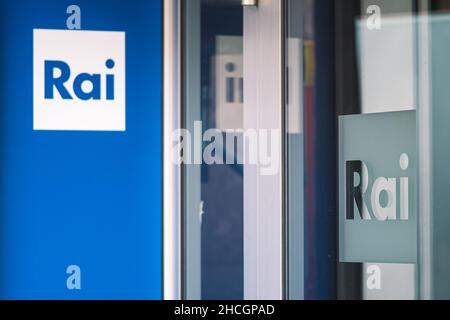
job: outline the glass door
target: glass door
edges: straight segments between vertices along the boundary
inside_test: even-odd
[[[285,124],[286,248],[286,283],[288,297],[292,299],[425,299],[448,296],[445,283],[438,280],[446,278],[441,269],[446,260],[443,253],[449,245],[446,237],[438,231],[448,222],[443,216],[447,203],[443,195],[438,196],[435,192],[448,183],[447,176],[437,173],[436,168],[449,152],[437,140],[447,135],[443,127],[443,106],[447,90],[441,88],[446,63],[443,58],[446,51],[445,32],[447,3],[409,0],[394,1],[374,0],[335,1],[319,0],[287,0],[285,10]]]
[[[282,166],[281,162],[282,134],[282,58],[281,41],[282,19],[281,12],[282,2],[275,0],[265,0],[252,3],[245,0],[245,5],[239,0],[190,0],[178,2],[180,12],[181,48],[181,90],[180,106],[181,124],[171,142],[171,147],[181,169],[181,219],[180,285],[181,297],[187,299],[282,299]]]
[[[172,0],[180,11],[175,29],[180,31],[178,68],[172,73],[179,76],[179,101],[173,103],[179,123],[170,143],[179,175],[179,205],[169,217],[179,222],[174,243],[179,244],[178,267],[180,297],[195,299],[428,299],[450,297],[446,268],[448,261],[447,211],[450,206],[445,193],[450,185],[446,164],[450,159],[445,142],[450,138],[447,131],[447,75],[448,37],[447,18],[450,7],[447,1],[407,0],[271,0],[245,1],[245,7],[239,0]]]
[[[239,0],[230,1],[190,0],[181,2],[182,18],[182,62],[183,66],[182,87],[182,126],[180,154],[183,159],[182,168],[183,203],[182,218],[182,230],[183,296],[187,299],[212,299],[239,300],[244,299],[244,234],[243,230],[244,214],[243,200],[244,174],[242,158],[243,154],[242,141],[244,94],[243,45],[243,8]]]

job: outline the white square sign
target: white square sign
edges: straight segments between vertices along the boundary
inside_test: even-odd
[[[34,130],[87,131],[126,131],[126,107],[125,52],[125,32],[62,30],[52,30],[34,29]]]

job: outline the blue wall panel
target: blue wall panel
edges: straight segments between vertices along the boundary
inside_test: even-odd
[[[160,299],[162,294],[162,106],[162,55],[162,0],[78,0],[74,3],[50,0],[0,0],[0,258],[0,298],[9,299]],[[93,132],[33,131],[33,29],[66,29],[66,7],[71,4],[80,5],[82,12],[82,30],[126,31],[126,78],[127,132]],[[66,286],[66,267],[78,264],[81,268],[81,290],[68,290]]]

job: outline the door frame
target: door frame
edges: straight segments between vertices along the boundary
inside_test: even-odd
[[[284,62],[283,35],[284,1],[276,0],[259,0],[257,6],[244,8],[244,129],[269,130],[278,130],[280,139],[277,147],[279,170],[277,174],[272,176],[261,175],[262,165],[245,165],[244,170],[244,290],[245,298],[251,300],[280,300],[285,298],[285,258],[284,179],[284,74],[283,70]]]
[[[171,151],[172,141],[172,133],[181,127],[182,118],[181,113],[181,38],[180,34],[181,18],[180,12],[181,8],[179,0],[164,0],[164,11],[163,15],[164,23],[164,43],[163,47],[164,53],[163,61],[164,66],[163,123],[164,138],[163,147],[163,249],[163,296],[165,300],[180,300],[182,296],[182,220],[182,196],[181,181],[182,173],[181,166],[173,164]]]
[[[248,80],[244,81],[244,129],[269,130],[280,130],[278,149],[280,169],[275,176],[260,176],[262,165],[244,165],[244,297],[248,300],[280,300],[285,297],[284,228],[284,152],[284,60],[283,37],[284,1],[276,0],[259,0],[256,7],[244,7],[244,78]],[[185,191],[183,185],[183,169],[181,165],[174,165],[171,160],[172,144],[172,133],[182,127],[183,117],[183,8],[183,0],[164,0],[164,7],[164,190],[164,245],[164,300],[179,300],[184,298],[186,292],[184,248],[184,230],[186,222],[183,216],[183,195]],[[266,64],[267,60],[275,63]]]

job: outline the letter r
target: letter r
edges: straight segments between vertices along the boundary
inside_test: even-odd
[[[362,161],[347,161],[346,164],[345,186],[346,188],[346,220],[354,220],[355,216],[354,211],[355,211],[354,204],[355,202],[358,209],[361,219],[366,220],[371,220],[371,217],[369,213],[366,205],[364,201],[363,196],[366,192],[368,187],[368,179],[369,179],[367,167]],[[359,177],[359,181],[355,184],[355,175]]]
[[[64,100],[71,100],[72,98],[64,85],[70,77],[70,68],[65,62],[61,61],[45,61],[45,99],[54,99],[54,88],[56,88]],[[55,69],[60,69],[61,75],[56,79],[54,73]]]

